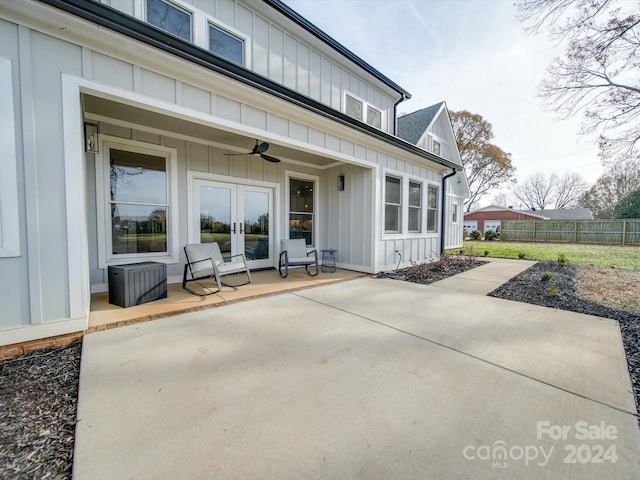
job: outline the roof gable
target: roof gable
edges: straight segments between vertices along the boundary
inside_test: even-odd
[[[412,113],[404,115],[398,118],[397,131],[397,136],[413,144],[417,144],[434,120],[440,110],[444,104],[444,102],[438,102],[440,103],[422,109]]]

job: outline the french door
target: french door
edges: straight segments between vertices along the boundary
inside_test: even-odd
[[[224,256],[244,253],[250,269],[274,267],[273,252],[273,190],[268,188],[195,179],[193,187],[194,207],[194,224],[196,231],[196,240],[201,243],[218,242]]]

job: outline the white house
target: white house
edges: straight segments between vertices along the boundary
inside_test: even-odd
[[[463,208],[465,199],[470,197],[469,186],[458,149],[448,110],[445,102],[439,103],[412,113],[400,116],[397,123],[397,136],[403,139],[454,163],[457,171],[455,175],[446,175],[442,193],[444,208],[443,222],[444,234],[442,238],[444,249],[457,248],[463,246]]]
[[[310,247],[337,249],[339,267],[366,272],[394,268],[400,254],[403,265],[441,252],[443,178],[461,167],[457,158],[445,149],[452,141],[443,133],[440,153],[395,136],[397,106],[410,94],[278,0],[0,0],[0,272],[0,346],[87,329],[91,293],[107,289],[107,266],[151,260],[166,263],[169,282],[180,282],[184,262],[183,245],[223,237],[226,252],[246,252],[251,268],[275,267],[281,238],[304,237]],[[446,231],[454,217],[449,213],[444,219]]]

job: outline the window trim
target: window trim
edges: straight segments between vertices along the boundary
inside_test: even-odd
[[[394,236],[403,234],[405,222],[403,220],[405,208],[403,203],[404,199],[404,193],[406,189],[404,185],[405,181],[405,177],[404,176],[388,172],[384,172],[384,183],[382,200],[383,198],[383,223],[382,223],[384,235],[389,235]],[[400,181],[400,203],[398,204],[388,203],[386,198],[387,186],[387,178],[394,178]],[[387,205],[392,205],[399,208],[398,223],[398,230],[386,230],[386,211]]]
[[[458,211],[459,207],[459,203],[456,201],[452,201],[452,224],[458,224],[459,213]]]
[[[155,261],[170,264],[179,262],[179,225],[178,204],[178,186],[177,149],[173,148],[105,135],[101,135],[100,142],[100,153],[95,155],[97,217],[98,268],[104,269],[111,265],[118,265],[140,261]],[[111,246],[111,224],[109,172],[109,152],[111,148],[140,153],[165,157],[167,170],[167,203],[168,207],[167,218],[167,251],[129,254],[113,254]]]
[[[320,205],[319,190],[320,192],[320,177],[315,175],[308,174],[287,170],[285,172],[285,206],[284,204],[285,209],[284,234],[281,238],[288,239],[289,237],[289,220],[291,212],[290,197],[290,183],[291,179],[294,179],[314,182],[314,212],[313,212],[315,224],[313,234],[313,243],[310,247],[308,244],[306,248],[319,249],[319,231]]]
[[[343,112],[350,117],[355,119],[372,127],[380,130],[384,130],[384,111],[367,101],[360,97],[349,92],[345,91],[344,94],[344,103]],[[361,104],[361,119],[351,116],[347,111],[347,98],[349,97]],[[380,113],[380,127],[376,126],[372,124],[367,121],[368,111],[369,107],[370,108],[377,111]]]
[[[402,238],[423,238],[436,237],[440,234],[439,217],[442,207],[440,204],[439,194],[441,186],[438,182],[422,177],[417,177],[407,172],[384,168],[382,172],[381,187],[381,203],[382,207],[381,220],[381,239],[386,240]],[[386,178],[388,176],[400,179],[402,191],[401,196],[402,203],[401,208],[401,226],[400,231],[394,232],[385,230],[386,222]],[[420,231],[409,231],[409,182],[421,184],[421,198]],[[428,212],[428,191],[429,187],[437,189],[436,198],[437,202],[436,217],[436,231],[427,230]]]
[[[0,195],[0,257],[17,257],[21,256],[20,247],[20,236],[17,167],[18,163],[16,145],[15,112],[13,93],[12,63],[8,58],[0,57],[0,83],[6,87],[0,90],[0,111],[5,112],[0,117],[0,149],[3,153],[0,157]]]
[[[441,186],[437,184],[433,183],[427,183],[427,189],[425,189],[425,206],[426,222],[424,227],[427,234],[440,234],[440,218],[442,206],[440,196],[440,190]],[[429,199],[429,188],[434,188],[436,191],[435,199],[436,197],[436,208],[434,209],[429,207],[428,197]],[[429,211],[435,211],[435,230],[428,230],[428,219]]]
[[[422,233],[424,229],[423,227],[424,223],[423,219],[424,213],[424,182],[422,181],[411,178],[407,178],[408,191],[407,212],[408,216],[407,221],[407,233],[412,234]],[[416,207],[411,205],[410,200],[410,191],[412,183],[420,186],[420,205]],[[419,210],[419,224],[417,230],[410,230],[410,213],[412,208]]]

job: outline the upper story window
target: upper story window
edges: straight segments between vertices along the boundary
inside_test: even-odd
[[[382,128],[382,111],[346,93],[345,100],[345,110],[348,115],[358,120],[363,121],[370,125],[380,129]],[[365,116],[365,107],[366,109],[366,119]]]
[[[349,95],[346,95],[346,113],[356,119],[362,121],[363,117],[362,114],[363,106],[362,102],[354,98]]]
[[[209,23],[209,50],[217,54],[226,59],[241,65],[244,65],[244,41],[236,36],[213,24]]]
[[[192,14],[172,3],[164,0],[147,0],[147,21],[152,24],[187,41],[192,41]]]
[[[433,143],[433,153],[436,155],[440,155],[441,153],[441,146],[440,142],[434,140]]]
[[[369,105],[367,108],[367,123],[381,130],[382,124],[382,112]]]

